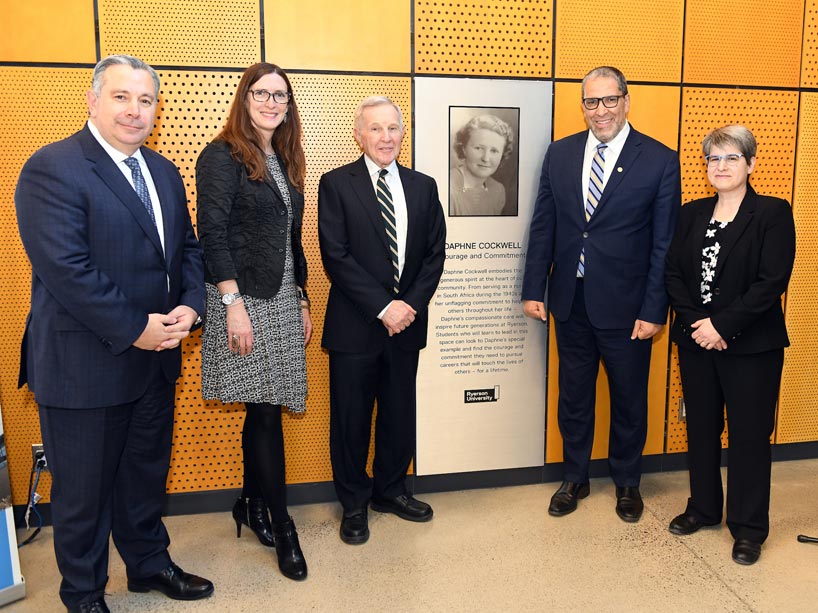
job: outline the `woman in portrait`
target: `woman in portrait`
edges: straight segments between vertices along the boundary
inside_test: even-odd
[[[263,545],[275,547],[281,572],[290,579],[306,579],[307,568],[293,520],[287,511],[282,406],[294,413],[303,413],[307,391],[305,345],[310,339],[312,328],[306,291],[307,267],[301,239],[305,166],[299,113],[288,77],[276,64],[260,63],[250,66],[242,76],[223,131],[201,152],[196,165],[198,235],[204,252],[207,286],[207,310],[202,339],[202,390],[204,399],[219,399],[223,402],[243,402],[247,408],[242,437],[244,477],[242,494],[232,509],[239,537],[243,525],[249,526]]]
[[[450,216],[501,216],[506,203],[506,195],[504,186],[492,177],[505,159],[509,157],[513,149],[513,131],[507,123],[494,115],[487,114],[474,117],[456,133],[454,147],[459,163],[450,171]]]
[[[677,345],[686,414],[690,492],[686,510],[671,521],[668,530],[677,535],[689,535],[703,527],[721,524],[723,495],[720,466],[725,404],[729,431],[726,521],[734,540],[732,559],[745,566],[756,562],[769,531],[771,452],[770,446],[785,349],[789,344],[781,302],[792,272],[795,252],[795,232],[791,208],[786,200],[757,194],[748,181],[756,166],[756,139],[746,127],[734,125],[716,129],[706,136],[702,143],[708,178],[717,194],[684,205],[666,260],[666,285],[675,314],[670,334]]]

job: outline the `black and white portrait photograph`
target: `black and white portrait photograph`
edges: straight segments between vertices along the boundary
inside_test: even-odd
[[[449,106],[450,151],[449,216],[514,216],[518,214],[519,155],[518,142],[520,109],[514,108]]]

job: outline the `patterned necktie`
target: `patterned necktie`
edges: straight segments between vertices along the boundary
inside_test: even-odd
[[[604,155],[604,150],[609,146],[601,142],[597,147],[594,156],[592,160],[587,199],[584,207],[586,220],[588,223],[595,212],[603,191],[604,167],[605,162]],[[585,255],[583,246],[580,256],[578,267],[578,277],[584,277],[585,271]]]
[[[133,157],[128,157],[123,162],[130,168],[134,185],[134,189],[145,207],[155,227],[156,225],[156,219],[147,185],[143,175],[141,171],[139,163],[137,159]]]
[[[379,174],[376,191],[381,213],[383,218],[393,269],[393,291],[396,295],[399,290],[399,262],[396,225],[395,211],[390,190],[386,182],[385,177],[388,173],[387,169],[381,169]]]

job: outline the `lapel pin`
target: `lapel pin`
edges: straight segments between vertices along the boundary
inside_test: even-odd
[[[617,172],[621,173],[623,172],[623,168],[622,167],[618,167],[617,170]]]

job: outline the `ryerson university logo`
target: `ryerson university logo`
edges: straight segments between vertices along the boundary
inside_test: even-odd
[[[496,385],[493,389],[464,390],[464,402],[467,403],[494,402],[498,400],[500,396],[500,386]]]

